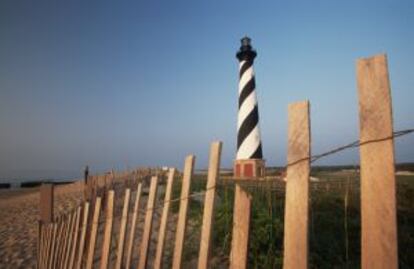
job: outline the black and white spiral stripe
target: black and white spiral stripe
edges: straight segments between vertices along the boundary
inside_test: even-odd
[[[239,86],[239,99],[238,122],[237,152],[237,159],[262,159],[262,152],[261,139],[259,125],[259,119],[257,99],[255,91],[255,81],[253,67],[253,61],[245,60],[241,60],[239,68],[240,75]]]

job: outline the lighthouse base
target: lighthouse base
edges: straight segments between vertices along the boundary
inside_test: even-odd
[[[244,159],[240,160],[235,160],[234,163],[234,177],[238,179],[256,179],[263,178],[265,175],[265,161],[262,159]]]

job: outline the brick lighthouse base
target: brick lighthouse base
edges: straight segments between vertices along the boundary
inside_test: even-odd
[[[262,159],[245,159],[241,160],[235,160],[234,163],[234,177],[240,179],[255,179],[260,178],[265,176],[265,161]]]

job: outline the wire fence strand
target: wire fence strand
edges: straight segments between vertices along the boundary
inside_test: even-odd
[[[282,170],[286,170],[289,167],[297,164],[304,161],[310,160],[310,163],[313,163],[323,158],[337,153],[348,149],[361,147],[361,146],[378,142],[380,142],[400,137],[413,133],[414,129],[406,129],[393,132],[393,135],[387,137],[370,140],[364,141],[357,140],[343,146],[338,147],[320,154],[318,154],[305,158],[300,159],[296,161],[289,163],[282,168]],[[218,186],[216,185],[208,188],[203,191],[196,192],[192,193],[185,197],[181,197],[162,202],[151,208],[143,209],[139,211],[142,213],[146,213],[147,211],[154,210],[158,209],[162,207],[166,204],[180,201],[189,199],[193,197],[202,196],[208,191],[215,189]]]
[[[414,128],[412,129],[406,129],[398,131],[393,132],[393,135],[387,137],[370,140],[364,141],[357,140],[342,146],[333,149],[320,154],[313,155],[308,157],[297,160],[287,164],[281,170],[285,170],[289,167],[297,164],[304,161],[310,161],[311,164],[321,159],[326,157],[348,149],[361,147],[361,146],[373,143],[380,142],[404,136],[410,134],[414,132]],[[180,197],[172,199],[166,201],[158,202],[154,207],[143,209],[137,210],[141,213],[145,213],[152,210],[156,210],[163,207],[165,204],[177,202],[200,196],[204,196],[206,192],[215,189],[222,184],[218,184],[207,188],[203,191],[194,192],[185,197]],[[232,184],[239,182],[244,182],[244,180],[231,180]],[[282,189],[276,188],[274,190],[280,190]]]

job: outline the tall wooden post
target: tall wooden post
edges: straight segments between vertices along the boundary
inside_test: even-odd
[[[216,186],[218,178],[220,166],[220,159],[222,144],[222,142],[215,142],[211,144],[210,155],[208,175],[205,198],[201,236],[199,254],[198,265],[198,269],[207,269],[209,265],[211,245],[212,229],[214,217],[214,213],[216,190]]]
[[[309,204],[309,188],[310,166],[310,133],[309,104],[308,100],[288,105],[288,153],[287,162],[288,160],[286,189],[285,208],[284,231],[284,256],[283,269],[303,269],[308,268],[308,226]]]
[[[80,269],[82,264],[85,242],[86,231],[87,227],[89,212],[89,202],[85,202],[84,205],[83,210],[83,214],[81,232],[80,239],[78,249],[78,253],[76,262],[75,269]]]
[[[87,269],[91,269],[93,265],[93,261],[94,257],[97,234],[99,222],[99,218],[101,209],[101,198],[97,197],[95,201],[95,206],[93,216],[92,223],[90,231],[90,236],[88,250],[86,264],[85,268]]]
[[[243,269],[247,268],[248,256],[249,235],[250,225],[251,203],[252,196],[238,184],[236,184],[235,191],[234,210],[233,221],[232,240],[232,244],[230,256],[230,269]]]
[[[166,189],[165,192],[164,201],[164,205],[160,224],[157,244],[156,253],[154,261],[154,269],[161,269],[162,267],[162,257],[164,250],[165,238],[167,230],[167,223],[169,212],[171,196],[174,178],[175,174],[175,169],[170,167],[169,171]]]
[[[357,60],[357,76],[359,100],[360,133],[361,185],[361,262],[362,268],[398,268],[396,205],[396,197],[394,157],[393,126],[390,86],[386,55],[378,55],[373,57]]]
[[[53,183],[43,183],[40,188],[40,220],[44,223],[49,223],[53,221],[53,210],[54,202],[54,188]]]
[[[108,191],[106,210],[104,233],[104,234],[102,246],[101,259],[100,268],[103,269],[109,268],[108,267],[110,252],[111,240],[111,236],[113,224],[113,220],[114,200],[114,190]]]
[[[126,189],[125,192],[124,203],[122,213],[118,243],[117,256],[116,264],[115,267],[116,269],[120,269],[123,261],[125,239],[127,227],[128,214],[130,197],[130,189]]]
[[[151,180],[150,186],[149,197],[148,195],[146,214],[144,224],[144,229],[141,242],[140,251],[139,261],[137,269],[145,269],[147,266],[149,246],[150,245],[151,233],[153,218],[154,208],[157,196],[158,178],[157,176],[153,176]]]
[[[130,268],[131,261],[132,259],[132,252],[134,244],[133,244],[135,236],[136,225],[138,216],[138,212],[140,201],[141,194],[142,190],[142,184],[140,181],[137,186],[136,197],[134,204],[134,207],[132,217],[130,230],[128,243],[126,253],[126,257],[125,268]]]
[[[187,220],[187,213],[190,199],[189,197],[194,164],[195,160],[195,155],[188,155],[185,161],[183,180],[182,183],[181,198],[179,211],[177,225],[175,243],[173,258],[172,269],[181,269],[183,250],[184,242]]]

